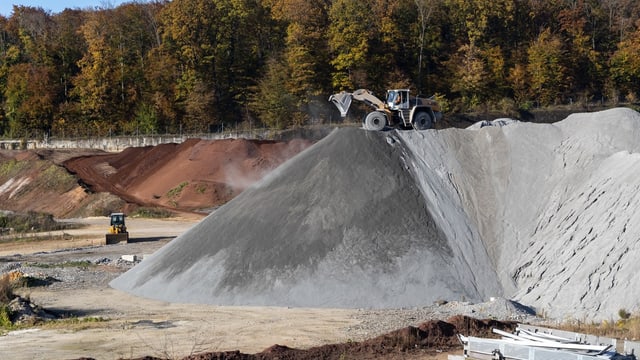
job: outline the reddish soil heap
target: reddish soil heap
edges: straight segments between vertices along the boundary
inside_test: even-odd
[[[103,211],[128,210],[138,206],[160,207],[182,211],[197,211],[215,208],[225,203],[281,164],[312,144],[311,140],[267,141],[239,139],[209,140],[192,139],[180,144],[165,144],[153,147],[128,148],[119,153],[107,153],[97,150],[77,149],[9,151],[0,151],[0,202],[3,210],[48,212],[57,217],[68,217],[102,215]],[[63,176],[67,170],[77,178]]]

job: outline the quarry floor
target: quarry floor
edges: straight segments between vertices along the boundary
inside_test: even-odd
[[[0,255],[0,265],[19,263],[23,272],[40,277],[51,276],[61,281],[48,286],[23,289],[18,292],[48,311],[70,317],[102,319],[106,321],[89,322],[84,326],[37,327],[13,331],[0,337],[0,359],[67,359],[85,357],[100,359],[128,359],[146,356],[175,359],[198,353],[238,350],[243,353],[255,354],[276,344],[301,349],[331,344],[365,340],[408,325],[416,325],[425,320],[419,309],[406,310],[369,311],[358,309],[325,309],[266,307],[238,307],[184,304],[174,304],[137,297],[109,287],[108,282],[128,269],[128,265],[116,266],[122,255],[148,256],[200,219],[193,217],[163,220],[129,219],[133,242],[127,244],[99,245],[105,218],[73,219],[88,226],[72,231],[74,237],[84,239],[79,242],[49,240],[35,246],[29,242],[2,248]],[[448,354],[457,352],[442,352],[435,348],[425,353],[401,354],[398,358],[427,359],[446,359]],[[75,261],[88,261],[105,264],[82,268],[54,266]],[[363,358],[376,358],[369,354],[362,354]],[[383,358],[396,358],[388,354]]]

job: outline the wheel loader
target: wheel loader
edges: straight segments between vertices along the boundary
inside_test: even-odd
[[[110,224],[108,232],[106,235],[106,244],[115,244],[121,242],[129,242],[129,234],[126,227],[125,222],[125,217],[126,217],[124,213],[110,213]]]
[[[383,101],[376,97],[371,91],[364,89],[360,89],[351,93],[344,91],[330,96],[329,101],[333,102],[340,112],[342,117],[346,117],[348,111],[353,99],[361,101],[374,108],[375,110],[367,114],[363,121],[363,127],[368,130],[381,131],[387,126],[406,128],[413,128],[417,130],[424,130],[432,128],[435,122],[442,118],[442,114],[440,106],[433,98],[410,97],[410,89],[399,89],[387,90],[386,99],[387,100]]]

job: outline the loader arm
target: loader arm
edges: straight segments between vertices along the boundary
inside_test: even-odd
[[[364,89],[359,89],[351,93],[344,91],[330,96],[329,101],[333,102],[335,106],[339,109],[342,117],[346,117],[347,113],[349,109],[353,99],[363,102],[377,110],[384,108],[384,102],[375,96],[373,94],[371,91]]]

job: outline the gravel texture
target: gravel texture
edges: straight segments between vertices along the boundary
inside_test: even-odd
[[[616,318],[619,310],[640,311],[640,304],[627,290],[638,288],[637,259],[640,254],[640,212],[632,211],[640,206],[640,114],[632,109],[619,108],[593,113],[574,114],[555,124],[536,124],[514,121],[497,121],[466,129],[372,132],[356,129],[339,129],[290,160],[171,243],[150,260],[110,282],[114,288],[162,301],[232,305],[363,308],[424,307],[438,300],[483,302],[494,296],[514,299],[556,319],[604,320]]]
[[[154,249],[145,249],[144,243],[127,246],[116,246],[117,250],[109,246],[105,246],[40,253],[26,256],[17,255],[0,258],[0,274],[16,271],[37,280],[37,286],[41,286],[53,294],[71,290],[102,289],[107,288],[110,281],[140,263],[140,260],[133,262],[123,260],[121,255],[115,255],[125,249],[139,252],[138,258]],[[351,340],[361,341],[408,326],[417,326],[424,321],[437,319],[444,320],[455,315],[467,315],[478,319],[486,318],[525,322],[530,323],[540,321],[531,310],[514,302],[501,298],[496,298],[484,303],[458,302],[440,301],[424,307],[396,308],[379,310],[358,309],[352,317],[358,321],[356,326],[351,326],[345,330]],[[91,316],[112,316],[111,310],[105,309],[105,313],[96,313]],[[155,249],[158,244],[147,244]]]

